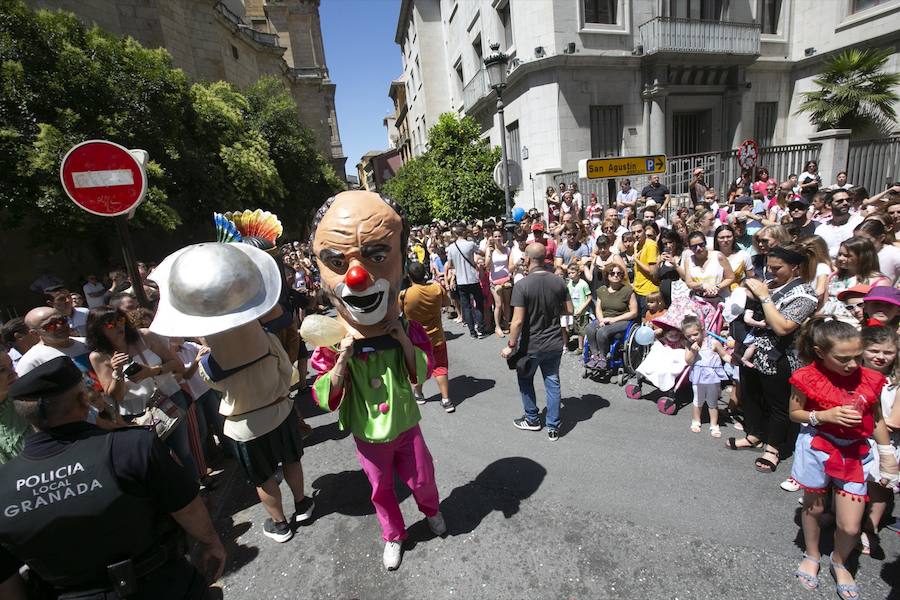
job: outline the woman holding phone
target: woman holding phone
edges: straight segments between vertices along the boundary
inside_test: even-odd
[[[185,412],[188,408],[189,401],[173,376],[183,374],[184,367],[180,360],[172,353],[167,343],[153,334],[143,334],[130,323],[123,311],[106,307],[92,308],[86,322],[86,343],[91,351],[90,360],[105,393],[115,401],[124,420],[132,421],[144,414],[157,391],[163,394]],[[186,468],[199,480],[200,474],[190,450],[187,426],[179,422],[164,441],[172,449]]]

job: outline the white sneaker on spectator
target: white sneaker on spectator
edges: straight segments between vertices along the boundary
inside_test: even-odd
[[[383,556],[383,564],[387,570],[395,570],[400,566],[402,553],[401,542],[397,541],[387,541],[385,545]]]

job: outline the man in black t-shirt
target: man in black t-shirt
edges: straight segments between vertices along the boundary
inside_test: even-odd
[[[791,221],[788,225],[788,230],[794,240],[798,240],[815,234],[815,230],[819,223],[808,218],[810,203],[804,198],[800,197],[790,201],[788,208],[791,217]]]
[[[658,175],[650,175],[650,184],[644,187],[641,193],[642,200],[645,204],[648,199],[653,199],[660,208],[659,211],[665,211],[668,205],[670,191],[665,185],[661,184]]]
[[[525,415],[513,421],[516,428],[538,432],[542,427],[536,401],[533,379],[537,369],[541,368],[546,394],[547,411],[546,420],[549,441],[555,441],[559,438],[560,414],[560,388],[559,369],[564,341],[560,320],[561,315],[572,315],[573,307],[565,282],[544,267],[545,247],[533,242],[525,250],[529,266],[529,275],[514,285],[511,302],[513,313],[508,344],[501,352],[502,358],[508,358],[518,349],[522,350],[521,357],[515,366]]]

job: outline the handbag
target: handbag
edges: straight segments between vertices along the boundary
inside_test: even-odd
[[[179,426],[185,416],[185,411],[178,406],[170,397],[161,391],[155,377],[151,377],[155,387],[143,414],[134,419],[135,423],[142,426],[152,427],[159,439],[164,440]],[[139,355],[144,364],[148,362],[144,356],[143,351],[139,351]]]
[[[512,287],[506,285],[510,282],[511,276],[505,276],[491,281],[491,284],[496,287]]]
[[[166,395],[157,388],[152,395],[145,412],[133,421],[138,425],[152,427],[160,440],[165,440],[181,422],[186,413]]]

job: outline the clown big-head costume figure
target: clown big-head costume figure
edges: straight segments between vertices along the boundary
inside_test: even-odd
[[[360,463],[372,487],[372,499],[385,543],[383,563],[390,571],[401,565],[401,544],[408,534],[394,491],[394,472],[403,477],[434,533],[441,536],[447,529],[440,511],[432,459],[418,424],[421,418],[410,381],[423,381],[430,376],[431,344],[422,324],[400,320],[398,302],[406,247],[407,227],[401,209],[389,200],[368,191],[344,192],[328,200],[315,216],[313,250],[318,260],[322,284],[348,333],[338,344],[317,347],[310,363],[320,374],[313,386],[313,397],[323,410],[339,411],[339,428],[351,430]]]
[[[331,198],[317,213],[314,225],[313,251],[318,260],[322,287],[337,310],[340,319],[357,338],[367,338],[385,334],[387,324],[395,322],[399,314],[397,301],[403,274],[403,267],[408,228],[400,207],[374,193],[362,191],[348,191]]]

